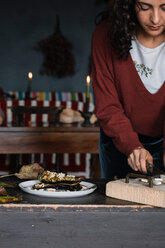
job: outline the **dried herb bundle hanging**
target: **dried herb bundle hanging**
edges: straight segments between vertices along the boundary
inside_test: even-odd
[[[47,38],[43,40],[40,41],[35,49],[42,52],[44,56],[44,61],[41,68],[40,73],[42,75],[46,74],[47,75],[52,75],[52,76],[60,78],[72,75],[75,73],[74,67],[75,63],[72,53],[71,54],[72,49],[72,45],[62,34],[60,29],[60,25],[59,16],[56,16],[56,23],[55,32]]]

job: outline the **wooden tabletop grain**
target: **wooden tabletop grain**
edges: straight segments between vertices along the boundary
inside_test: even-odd
[[[0,127],[0,154],[16,154],[23,153],[27,154],[34,153],[85,153],[98,154],[99,127],[97,126],[84,127],[79,124],[59,124],[54,127]]]

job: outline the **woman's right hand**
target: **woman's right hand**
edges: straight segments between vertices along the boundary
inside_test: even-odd
[[[147,173],[146,165],[146,161],[147,162],[151,164],[153,164],[153,159],[152,155],[145,149],[140,147],[135,149],[134,149],[132,153],[128,156],[128,163],[131,168],[135,171],[139,171],[143,173]]]

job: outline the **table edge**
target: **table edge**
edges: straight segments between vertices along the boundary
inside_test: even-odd
[[[52,211],[61,212],[137,212],[165,212],[165,208],[154,207],[149,205],[141,205],[137,204],[133,205],[101,205],[95,204],[97,205],[85,204],[79,204],[75,205],[67,204],[69,205],[59,204],[16,204],[13,203],[9,204],[0,204],[0,212],[48,212]]]

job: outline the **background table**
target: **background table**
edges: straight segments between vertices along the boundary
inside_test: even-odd
[[[84,127],[80,124],[74,123],[76,124],[58,124],[54,127],[0,127],[0,153],[5,154],[19,154],[42,153],[54,153],[58,154],[67,153],[89,153],[94,154],[92,161],[91,170],[91,174],[93,178],[98,178],[100,174],[100,169],[98,155],[99,126]],[[59,171],[60,169],[58,167],[60,156],[57,156],[57,166],[56,170]]]

